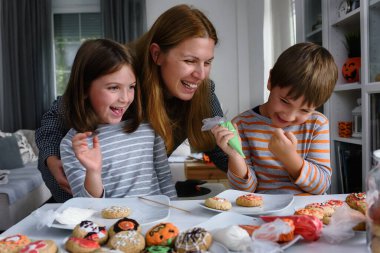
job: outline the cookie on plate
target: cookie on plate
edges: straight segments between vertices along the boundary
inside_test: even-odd
[[[102,217],[106,219],[119,219],[124,217],[128,217],[131,213],[131,209],[127,207],[116,206],[112,206],[110,207],[109,207],[102,209],[101,214]]]
[[[351,208],[356,210],[364,214],[365,216],[367,208],[366,197],[366,193],[362,192],[358,193],[353,193],[349,194],[346,198],[346,202]]]
[[[102,247],[92,252],[93,253],[123,253],[122,251],[108,248],[104,247]]]
[[[114,236],[115,234],[123,231],[134,230],[141,232],[141,227],[139,223],[136,220],[125,217],[121,219],[120,219],[114,224],[109,228],[108,232],[110,237]]]
[[[255,194],[249,193],[251,194],[240,195],[242,196],[237,197],[236,202],[236,203],[238,206],[249,207],[261,207],[263,204],[263,197]]]
[[[318,208],[322,210],[324,215],[324,216],[331,217],[335,210],[332,206],[325,202],[321,203],[311,203],[306,205],[305,208],[307,209]]]
[[[344,203],[344,201],[340,200],[333,199],[329,200],[325,202],[323,202],[331,206],[336,210],[337,208],[342,206]]]
[[[294,215],[306,215],[313,216],[317,218],[322,221],[324,216],[323,210],[319,208],[302,208],[295,211]]]
[[[75,253],[79,252],[82,253],[92,252],[95,250],[100,248],[100,246],[98,242],[82,238],[70,237],[65,243],[65,249],[70,252]]]
[[[32,242],[27,245],[20,250],[20,253],[56,253],[58,249],[58,248],[56,244],[53,240],[39,240]]]
[[[6,237],[1,240],[0,241],[0,252],[3,253],[18,253],[20,249],[21,249],[32,241],[30,239],[28,236],[20,234],[16,234],[11,236]]]
[[[140,253],[145,247],[145,239],[143,235],[137,231],[135,230],[129,230],[127,231],[123,231],[116,234],[112,237],[110,239],[107,244],[107,246],[113,249],[117,249],[123,252],[128,253]]]
[[[148,246],[154,245],[169,246],[173,245],[175,239],[179,233],[179,229],[173,224],[172,223],[164,222],[165,223],[160,223],[154,226],[148,230],[145,237],[146,237],[146,242]]]
[[[101,226],[98,224],[92,221],[84,220],[86,221],[83,221],[79,224],[75,226],[73,231],[72,233],[72,237],[88,239],[94,241],[98,242],[99,244],[103,244],[107,241],[108,237],[108,233],[105,227],[106,226]]]
[[[176,253],[174,249],[170,247],[166,246],[162,246],[154,245],[155,246],[150,246],[144,249],[143,253]]]
[[[194,227],[179,234],[175,242],[175,248],[177,252],[177,253],[196,252],[200,252],[207,251],[211,245],[213,240],[212,235],[207,231],[203,228],[198,227]]]
[[[228,210],[232,208],[232,205],[230,201],[224,198],[216,197],[206,198],[204,205],[208,207],[214,209],[220,210],[224,210],[224,211]]]

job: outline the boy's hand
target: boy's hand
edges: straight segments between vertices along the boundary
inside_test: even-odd
[[[98,136],[95,135],[92,140],[93,140],[93,146],[91,149],[88,145],[87,141],[87,137],[92,135],[92,132],[86,132],[84,133],[78,133],[73,137],[72,141],[72,145],[75,155],[80,162],[86,169],[89,172],[101,174],[102,162],[102,156]]]
[[[225,153],[229,156],[234,156],[239,155],[239,153],[233,149],[229,144],[228,146],[228,141],[234,137],[234,133],[229,130],[226,128],[219,125],[217,125],[211,129],[211,131],[213,134],[216,140],[216,143],[223,151]],[[236,124],[234,124],[235,129],[237,128]],[[240,136],[239,138],[239,142],[241,142],[240,140]]]
[[[268,147],[271,152],[278,158],[281,160],[293,155],[296,154],[297,146],[297,139],[292,132],[285,132],[280,128],[276,128],[273,133],[273,135],[269,142]]]

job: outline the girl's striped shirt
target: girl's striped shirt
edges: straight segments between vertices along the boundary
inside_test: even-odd
[[[173,198],[177,196],[168,163],[165,146],[161,137],[156,134],[149,124],[145,123],[140,124],[137,130],[132,133],[126,133],[123,129],[125,122],[117,124],[109,124],[100,126],[97,130],[102,154],[102,178],[104,189],[103,197],[112,198],[131,196],[156,195],[163,194]],[[86,170],[76,157],[72,148],[72,138],[77,132],[72,128],[66,135],[62,141],[60,146],[62,163],[73,193],[73,197],[91,197],[84,187],[84,183]],[[92,140],[89,136],[88,141],[89,146],[92,147]]]
[[[269,151],[268,144],[275,128],[271,123],[271,120],[257,113],[252,109],[242,113],[232,121],[237,124],[239,133],[241,138],[243,151],[246,157],[246,162],[249,168],[247,179],[240,178],[231,172],[227,173],[230,184],[233,188],[244,191],[275,194],[279,193],[288,194],[300,194],[304,193],[315,194],[322,194],[326,192],[330,186],[332,170],[330,164],[329,123],[327,118],[322,114],[318,112],[314,112],[303,124],[284,128],[283,130],[292,132],[296,137],[298,141],[297,146],[297,152],[304,160],[299,177],[295,179],[291,178],[281,162]]]

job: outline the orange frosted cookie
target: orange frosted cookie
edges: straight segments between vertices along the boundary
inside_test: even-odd
[[[167,223],[161,223],[156,225],[149,229],[145,236],[146,238],[146,242],[148,246],[156,245],[167,246],[172,246],[176,238],[179,233],[179,230],[174,224],[166,222]]]
[[[263,197],[255,194],[246,194],[238,197],[237,196],[236,203],[237,205],[247,207],[259,207],[263,205]]]
[[[58,249],[56,243],[52,240],[39,240],[30,243],[24,247],[20,250],[20,253],[56,253]]]
[[[17,253],[25,246],[31,242],[28,236],[17,234],[15,235],[9,236],[1,240],[0,241],[0,252],[3,253]]]
[[[325,202],[325,203],[331,206],[335,209],[337,209],[337,208],[342,206],[345,203],[343,202],[345,201],[332,199]]]

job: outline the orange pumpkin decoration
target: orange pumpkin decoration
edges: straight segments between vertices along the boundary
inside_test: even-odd
[[[358,82],[359,80],[361,64],[361,58],[359,57],[351,57],[353,58],[348,58],[343,65],[342,70],[342,74],[345,80],[349,83]]]
[[[174,243],[175,239],[179,233],[179,229],[174,225],[171,223],[160,223],[151,228],[146,234],[146,242],[148,246],[157,245],[166,246],[170,246]]]

